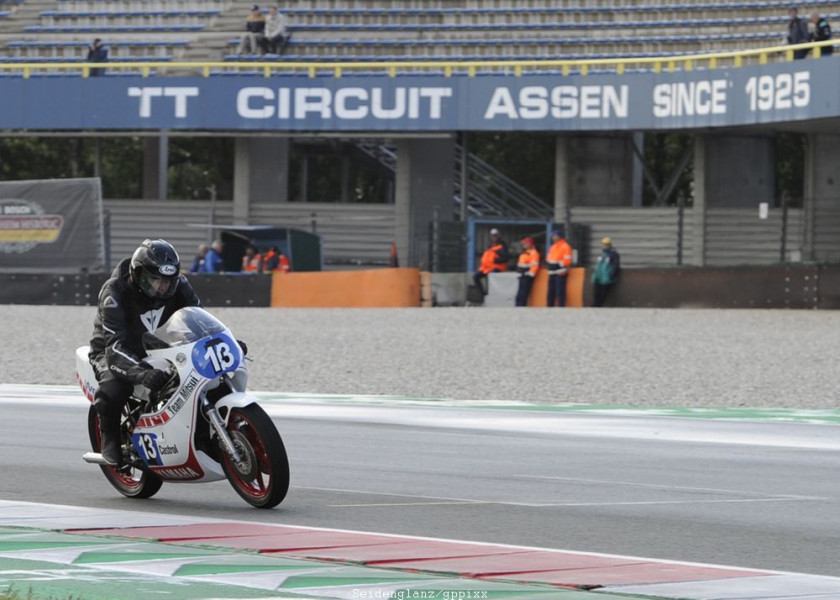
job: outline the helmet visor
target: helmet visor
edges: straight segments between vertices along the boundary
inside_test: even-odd
[[[170,276],[157,275],[150,273],[142,268],[139,279],[138,284],[141,291],[147,296],[154,299],[166,299],[170,297],[174,294],[177,287],[179,278],[177,274]]]

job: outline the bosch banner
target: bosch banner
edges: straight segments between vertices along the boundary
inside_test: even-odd
[[[0,272],[22,272],[77,273],[82,271],[95,272],[104,270],[104,241],[100,184],[99,179],[71,179],[67,180],[13,181],[0,182]]]
[[[549,75],[407,76],[273,76],[181,77],[2,78],[0,91],[5,103],[0,116],[0,128],[18,130],[156,130],[165,129],[283,131],[399,131],[413,132],[534,130],[547,131],[646,130],[750,125],[840,116],[840,78],[835,76],[833,60],[801,60],[788,63],[661,73]]]

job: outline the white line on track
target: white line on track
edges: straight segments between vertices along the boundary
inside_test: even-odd
[[[431,503],[516,506],[533,508],[622,506],[631,505],[674,505],[697,504],[750,503],[808,501],[821,501],[832,500],[829,498],[801,496],[791,496],[717,499],[693,500],[669,500],[610,502],[535,503],[523,502],[514,502],[431,496],[415,494],[404,494],[388,492],[383,492],[309,486],[294,486],[299,489],[361,495],[419,499],[427,500]],[[425,502],[419,503],[408,502],[404,503],[360,503],[336,505],[327,505],[332,507],[395,506],[407,506],[428,504]]]

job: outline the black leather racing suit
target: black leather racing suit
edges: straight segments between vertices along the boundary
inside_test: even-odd
[[[151,367],[141,361],[146,355],[142,345],[142,334],[147,331],[152,331],[167,321],[175,311],[188,306],[200,306],[200,301],[186,278],[182,274],[174,295],[166,300],[153,300],[140,292],[130,279],[129,272],[130,259],[124,259],[114,270],[99,292],[97,314],[94,321],[94,329],[90,344],[89,359],[94,368],[99,385],[96,395],[95,405],[102,421],[118,428],[119,416],[132,391],[132,385],[140,382]]]

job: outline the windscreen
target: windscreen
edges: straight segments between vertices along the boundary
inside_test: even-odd
[[[143,339],[144,347],[148,350],[164,348],[188,344],[209,336],[225,331],[225,326],[218,320],[203,309],[196,307],[186,307],[175,312],[166,323],[153,332],[144,334]]]

